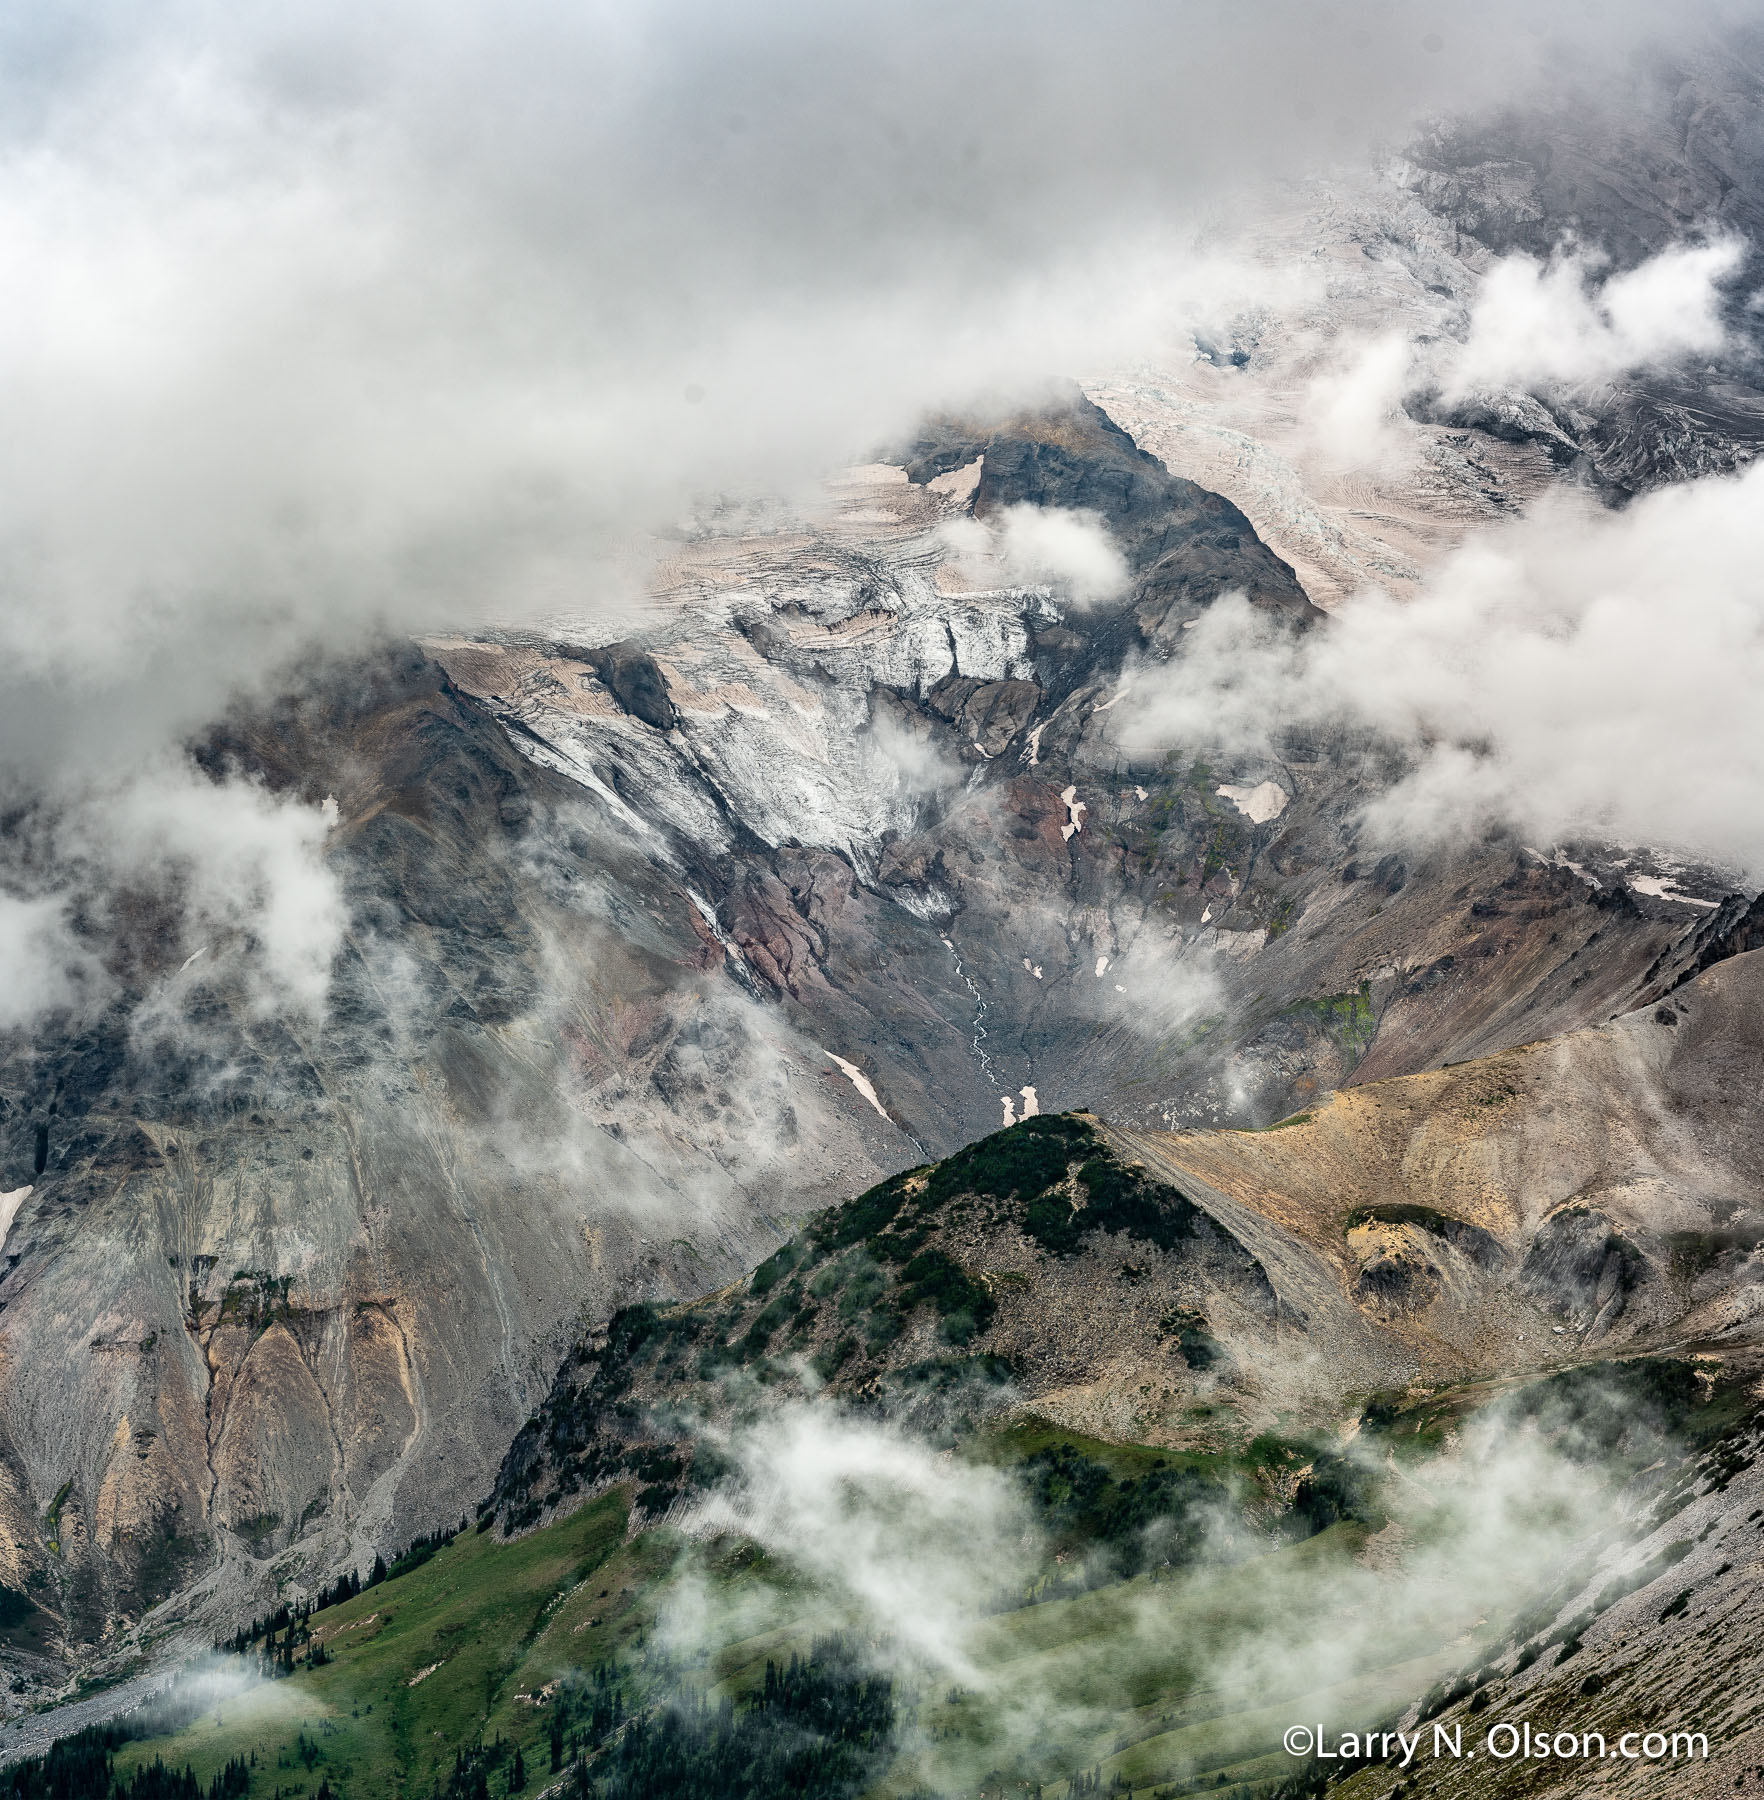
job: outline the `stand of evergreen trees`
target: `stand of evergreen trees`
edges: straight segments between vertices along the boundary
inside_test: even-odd
[[[243,1656],[261,1641],[265,1646],[262,1656],[268,1675],[292,1674],[295,1649],[312,1638],[309,1623],[313,1614],[342,1604],[387,1581],[397,1579],[421,1566],[468,1528],[464,1518],[457,1525],[418,1536],[388,1564],[378,1553],[366,1578],[354,1570],[346,1571],[311,1599],[298,1605],[284,1603],[266,1616],[255,1618],[226,1639],[216,1641],[215,1650]],[[331,1659],[317,1644],[308,1659],[318,1665]]]
[[[456,1750],[454,1767],[445,1787],[437,1783],[434,1800],[491,1800],[491,1796],[519,1795],[528,1787],[528,1772],[521,1746],[504,1740],[499,1732],[490,1745],[479,1742],[467,1749]],[[491,1787],[492,1776],[500,1776],[495,1787]]]
[[[634,1717],[613,1733],[597,1756],[574,1763],[574,1792],[585,1800],[731,1800],[853,1800],[875,1776],[894,1743],[895,1711],[891,1680],[867,1668],[854,1640],[843,1634],[817,1640],[807,1658],[794,1657],[783,1667],[768,1663],[762,1690],[739,1706],[726,1699],[714,1705],[698,1695],[681,1696],[652,1713]]]
[[[122,1721],[87,1728],[55,1743],[43,1757],[23,1759],[0,1772],[0,1800],[241,1800],[250,1793],[251,1763],[236,1756],[203,1788],[188,1765],[175,1771],[158,1759],[126,1778],[115,1774],[114,1753],[123,1743],[158,1731],[159,1721],[143,1725]]]

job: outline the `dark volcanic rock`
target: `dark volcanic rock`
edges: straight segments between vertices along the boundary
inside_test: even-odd
[[[617,643],[589,652],[589,658],[597,673],[620,704],[633,716],[661,731],[672,730],[679,716],[668,694],[666,680],[652,655],[631,643]]]
[[[1649,1264],[1640,1250],[1623,1235],[1600,1209],[1576,1204],[1552,1214],[1535,1235],[1517,1279],[1517,1287],[1584,1327],[1606,1328],[1622,1314],[1634,1289],[1647,1277]]]
[[[1167,638],[1228,588],[1242,590],[1253,603],[1302,621],[1321,619],[1288,565],[1263,544],[1245,516],[1228,501],[1172,474],[1084,396],[1075,392],[1067,401],[984,425],[954,420],[934,421],[906,454],[908,478],[921,483],[984,457],[972,509],[981,518],[1016,504],[1093,511],[1107,523],[1134,576],[1134,612],[1146,639]]]

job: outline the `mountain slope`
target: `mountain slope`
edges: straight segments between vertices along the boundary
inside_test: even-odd
[[[932,1168],[899,1176],[819,1218],[742,1283],[669,1311],[627,1310],[571,1353],[546,1404],[518,1437],[496,1486],[504,1528],[528,1526],[561,1501],[635,1474],[655,1512],[696,1481],[690,1420],[723,1418],[756,1377],[770,1398],[825,1391],[898,1413],[986,1417],[1020,1409],[1097,1437],[1208,1451],[1278,1425],[1326,1426],[1354,1396],[1500,1378],[1587,1356],[1688,1342],[1753,1345],[1758,1331],[1753,1258],[1764,1232],[1756,1207],[1764,1118],[1755,1091],[1734,1078],[1734,1047],[1750,1045],[1764,996],[1764,956],[1724,962],[1680,991],[1676,1004],[1477,1063],[1353,1089],[1274,1131],[1160,1134],[1118,1130],[1082,1115],[1032,1118]]]
[[[1748,1746],[1759,1672],[1732,1633],[1753,1599],[1746,1508],[1758,1489],[1755,1343],[1689,1357],[1665,1344],[1618,1362],[1573,1358],[1538,1379],[1553,1339],[1491,1351],[1471,1379],[1439,1378],[1462,1344],[1436,1343],[1431,1375],[1370,1396],[1357,1384],[1371,1364],[1417,1354],[1416,1327],[1349,1285],[1337,1251],[1334,1299],[1304,1282],[1329,1266],[1331,1235],[1365,1230],[1328,1185],[1289,1194],[1290,1233],[1202,1189],[1199,1204],[1126,1157],[1141,1147],[1083,1117],[1038,1117],[827,1211],[744,1282],[674,1308],[630,1307],[570,1358],[549,1402],[516,1444],[480,1528],[423,1548],[359,1594],[282,1614],[209,1684],[122,1727],[113,1754],[124,1773],[161,1759],[211,1780],[236,1759],[241,1796],[329,1783],[333,1793],[516,1792],[559,1775],[590,1794],[636,1793],[640,1757],[704,1792],[723,1792],[718,1734],[741,1734],[756,1794],[804,1791],[753,1769],[784,1671],[823,1696],[787,1739],[797,1756],[839,1728],[835,1694],[876,1682],[862,1756],[819,1795],[1110,1791],[1150,1795],[1384,1793],[1399,1754],[1305,1764],[1280,1746],[1294,1718],[1338,1729],[1478,1733],[1509,1718],[1578,1731],[1685,1725],[1710,1737],[1710,1765],[1636,1768],[1694,1793],[1730,1786]],[[1489,1311],[1516,1282],[1480,1228],[1405,1200],[1381,1224],[1421,1228],[1467,1303]],[[1108,1440],[1056,1423],[1079,1390],[1126,1399],[1130,1361],[1143,1396],[1165,1378],[1201,1401],[1179,1422],[1118,1406]],[[1752,1006],[1757,975],[1745,959],[1692,987],[1692,1011]],[[1469,1771],[1431,1753],[1401,1772],[1404,1792],[1468,1792]],[[1176,1135],[1190,1153],[1302,1143],[1299,1124],[1277,1132]],[[803,1503],[854,1444],[865,1452],[833,1520]],[[1555,1051],[1582,1084],[1631,1019]],[[954,1587],[944,1598],[877,1583],[891,1553]],[[1581,1792],[1573,1765],[1515,1773],[1514,1791]],[[1363,1108],[1400,1105],[1413,1079],[1342,1097]],[[1439,1132],[1509,1133],[1439,1107]],[[1695,1048],[1669,1080],[1681,1098],[1696,1085]],[[1460,1074],[1486,1091],[1511,1058]],[[1701,1627],[1688,1656],[1674,1622],[1690,1611]],[[1572,1082],[1519,1095],[1540,1112]],[[896,1640],[924,1606],[935,1628]]]
[[[133,1625],[174,1594],[153,1633],[235,1612],[454,1517],[482,1493],[509,1437],[543,1393],[578,1316],[696,1290],[755,1261],[806,1211],[1028,1111],[1086,1104],[1125,1126],[1267,1122],[1343,1086],[1582,1027],[1619,1010],[1693,958],[1686,908],[1599,862],[1570,867],[1499,839],[1408,858],[1361,844],[1360,810],[1378,785],[1356,745],[1290,742],[1278,761],[1215,769],[1187,753],[1135,764],[1110,737],[1127,658],[1181,654],[1182,626],[1234,584],[1295,631],[1328,629],[1235,509],[1170,476],[1089,403],[1072,400],[977,427],[935,426],[904,465],[868,470],[840,516],[805,530],[703,538],[681,550],[666,620],[626,637],[490,635],[308,672],[289,699],[231,717],[194,748],[203,765],[336,810],[327,852],[352,918],[321,1025],[270,1015],[179,932],[167,895],[132,896],[134,929],[93,935],[119,982],[108,1011],[54,1020],[0,1057],[11,1266],[2,1286],[4,1582],[41,1599],[58,1668],[140,1649]],[[953,561],[944,528],[1046,500],[1094,506],[1128,553],[1128,589],[1089,608]]]

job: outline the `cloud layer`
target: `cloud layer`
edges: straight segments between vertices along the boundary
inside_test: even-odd
[[[1411,603],[1366,593],[1303,641],[1272,631],[1239,600],[1219,603],[1189,635],[1181,658],[1143,675],[1116,716],[1121,741],[1140,747],[1186,744],[1266,753],[1292,725],[1373,733],[1406,749],[1410,771],[1378,801],[1372,820],[1384,832],[1427,841],[1505,823],[1541,842],[1587,834],[1672,849],[1764,873],[1764,837],[1755,798],[1764,780],[1764,748],[1751,721],[1764,661],[1764,465],[1736,477],[1712,478],[1659,491],[1616,513],[1562,492],[1519,523],[1475,537],[1440,564]]]
[[[907,5],[879,15],[792,3],[728,10],[689,0],[578,8],[237,6],[162,0],[139,8],[18,6],[8,14],[0,159],[0,378],[9,420],[0,471],[0,752],[9,759],[121,756],[212,715],[219,696],[322,636],[336,641],[379,625],[586,606],[635,576],[619,549],[676,517],[695,491],[806,480],[909,424],[923,407],[1088,367],[1157,338],[1185,286],[1208,280],[1191,233],[1207,207],[1253,177],[1309,169],[1437,108],[1522,92],[1534,78],[1644,41],[1650,8],[1610,7],[1595,29],[1575,6],[1262,8]]]
[[[1585,383],[1724,349],[1728,335],[1722,316],[1722,284],[1737,274],[1744,259],[1744,245],[1731,237],[1673,247],[1634,268],[1600,279],[1597,258],[1566,251],[1546,264],[1524,254],[1498,259],[1483,278],[1471,312],[1466,340],[1445,359],[1443,397],[1451,402],[1479,390]]]
[[[1451,410],[1479,398],[1510,394],[1584,393],[1598,384],[1646,370],[1669,370],[1695,357],[1717,356],[1734,348],[1726,316],[1731,286],[1746,261],[1746,244],[1730,235],[1672,246],[1630,269],[1611,274],[1599,252],[1566,244],[1548,262],[1520,252],[1491,261],[1465,311],[1449,301],[1440,305],[1435,329],[1348,335],[1332,346],[1305,390],[1304,415],[1309,434],[1329,461],[1341,467],[1400,471],[1414,460],[1416,445],[1403,406],[1419,400]]]
[[[19,863],[10,876],[26,892],[0,894],[0,1027],[27,1026],[48,1010],[103,1005],[124,985],[145,980],[150,985],[140,1024],[148,1030],[171,1026],[194,988],[233,978],[250,1010],[310,1021],[322,1016],[346,919],[341,884],[324,856],[331,820],[322,809],[270,794],[249,780],[213,781],[181,759],[167,756],[125,778],[63,789],[12,833]],[[170,931],[163,950],[183,959],[177,971],[125,970],[98,953],[101,942],[122,956],[140,918],[155,921],[150,935]]]

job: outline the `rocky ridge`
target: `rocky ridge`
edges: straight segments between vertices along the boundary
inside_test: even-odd
[[[1689,1343],[1745,1357],[1761,1334],[1755,1264],[1764,1230],[1755,1202],[1764,1150],[1764,1112],[1732,1074],[1734,1046],[1750,1044],[1764,987],[1764,957],[1749,953],[1697,977],[1674,1001],[1556,1041],[1445,1069],[1356,1087],[1272,1130],[1162,1133],[1116,1130],[1085,1114],[1033,1118],[824,1213],[740,1283],[671,1309],[630,1308],[572,1350],[548,1399],[511,1448],[491,1502],[506,1531],[527,1528],[557,1506],[634,1476],[652,1514],[720,1473],[712,1446],[734,1416],[814,1393],[948,1430],[950,1421],[1023,1413],[1093,1438],[1216,1453],[1273,1428],[1330,1430],[1355,1397],[1416,1394]]]

